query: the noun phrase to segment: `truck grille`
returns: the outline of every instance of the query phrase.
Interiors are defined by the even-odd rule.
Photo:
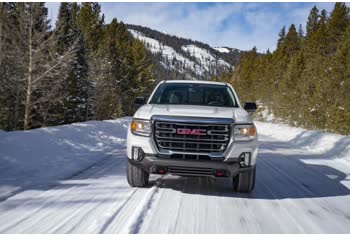
[[[230,124],[218,124],[196,123],[183,123],[177,122],[155,121],[154,126],[154,137],[158,150],[170,150],[175,152],[190,153],[211,153],[215,152],[219,153],[225,151],[230,140]]]

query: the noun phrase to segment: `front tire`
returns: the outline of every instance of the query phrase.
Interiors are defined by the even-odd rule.
[[[135,187],[144,187],[148,185],[149,179],[149,173],[145,171],[140,167],[135,166],[131,164],[128,161],[127,170],[127,180],[130,186]]]
[[[254,166],[253,168],[244,172],[240,173],[235,177],[233,179],[233,190],[241,193],[249,193],[253,191],[255,186],[256,172],[256,167]]]

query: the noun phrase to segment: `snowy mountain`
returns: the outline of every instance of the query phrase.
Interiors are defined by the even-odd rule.
[[[156,79],[209,79],[213,76],[232,68],[239,58],[240,51],[236,49],[225,47],[214,48],[204,43],[171,35],[145,27],[133,25],[127,25],[127,27],[132,36],[142,41],[148,50],[153,62],[153,73]]]

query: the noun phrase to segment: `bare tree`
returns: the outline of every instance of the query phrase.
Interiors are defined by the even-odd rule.
[[[71,62],[74,60],[76,42],[64,53],[58,54],[56,50],[57,40],[55,37],[55,33],[50,30],[49,20],[47,20],[47,10],[42,3],[17,3],[16,8],[17,15],[6,22],[10,29],[9,38],[11,42],[11,49],[8,50],[7,55],[16,58],[16,62],[17,74],[15,78],[10,77],[7,81],[12,85],[12,89],[17,88],[17,95],[22,98],[22,104],[24,105],[23,118],[23,125],[24,129],[28,129],[34,126],[41,126],[46,125],[50,114],[50,110],[60,101],[64,98],[65,94],[62,90],[63,81],[70,67]]]

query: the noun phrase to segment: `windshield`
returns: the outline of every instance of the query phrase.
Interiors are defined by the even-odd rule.
[[[237,107],[237,103],[235,98],[231,90],[228,86],[224,85],[205,84],[189,83],[165,83],[160,85],[157,89],[150,102],[150,104],[160,104],[183,105],[197,105],[208,106],[231,107]]]

